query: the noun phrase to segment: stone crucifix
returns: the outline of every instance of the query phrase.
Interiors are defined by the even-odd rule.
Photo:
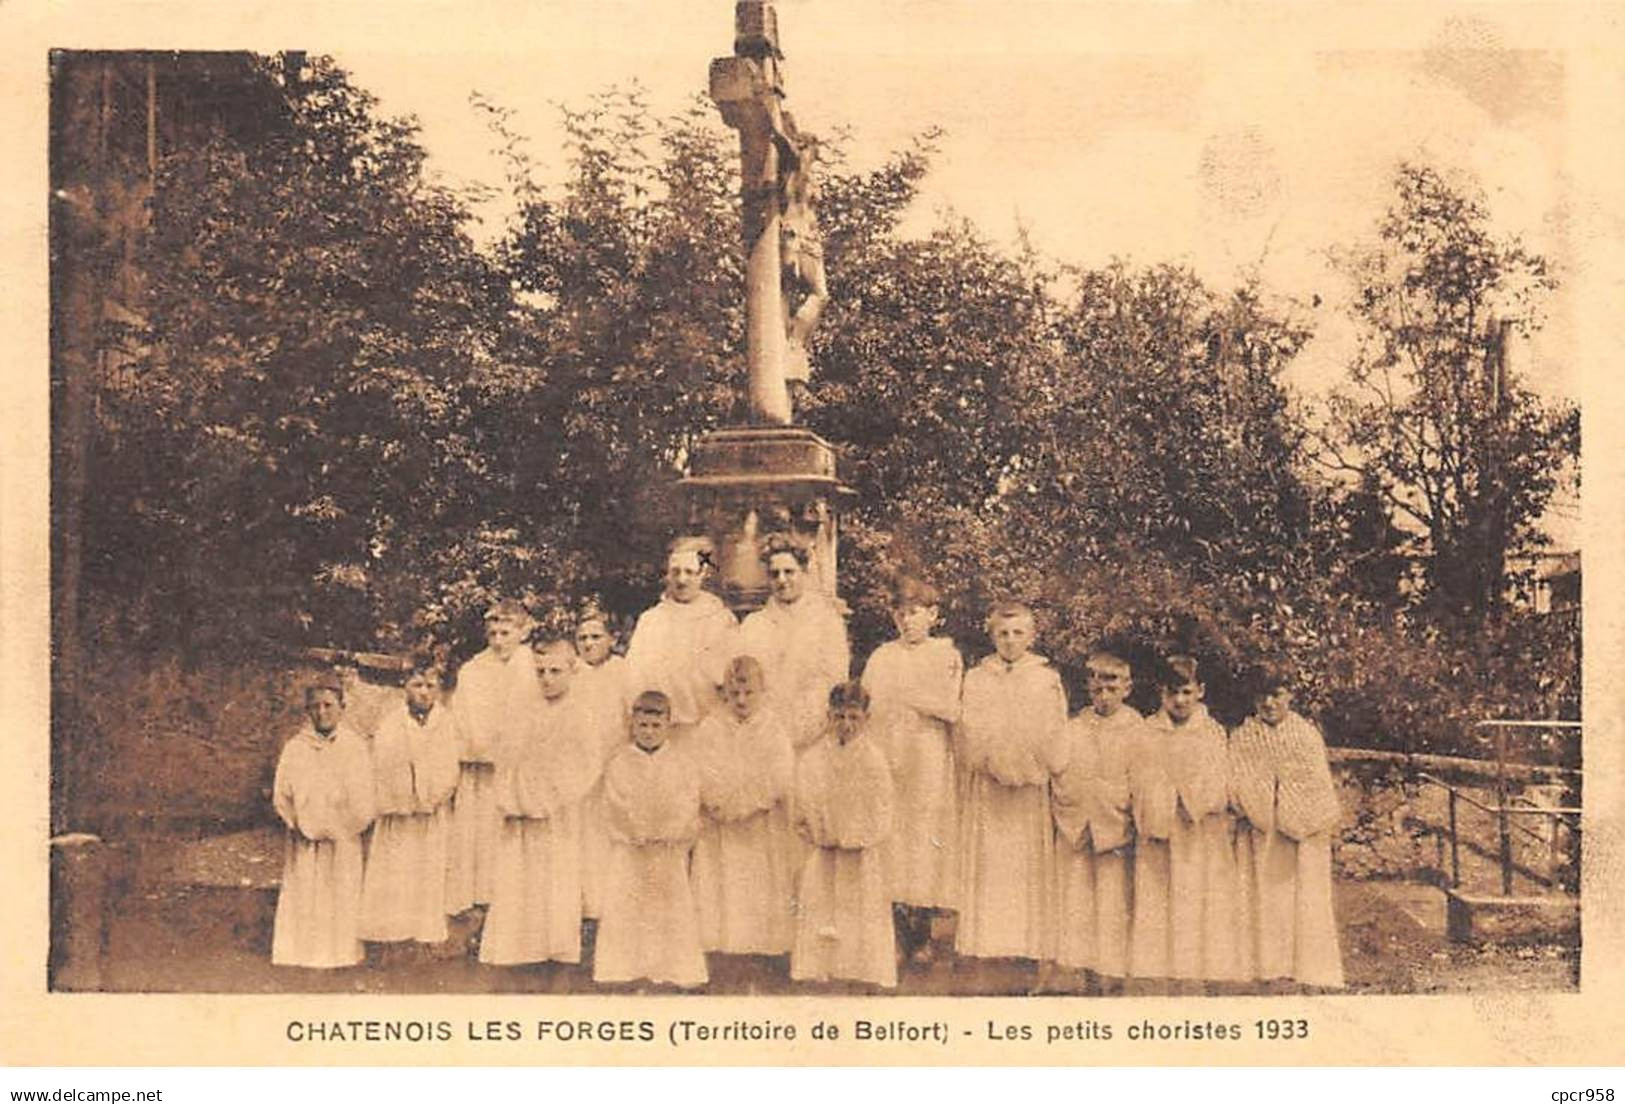
[[[740,0],[736,3],[734,55],[712,61],[709,76],[710,94],[727,124],[740,132],[744,236],[747,250],[746,295],[748,402],[751,422],[786,426],[793,420],[788,381],[808,379],[807,344],[828,296],[814,206],[815,188],[812,170],[818,143],[797,130],[791,114],[783,108],[782,55],[778,42],[777,15],[771,0]],[[787,306],[784,284],[786,277],[803,298],[793,312]]]

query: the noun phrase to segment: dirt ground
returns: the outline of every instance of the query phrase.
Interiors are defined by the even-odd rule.
[[[368,965],[333,972],[271,967],[269,960],[270,931],[280,864],[280,836],[269,828],[189,840],[157,836],[128,844],[115,864],[115,890],[106,947],[103,987],[110,991],[167,992],[558,993],[594,992],[588,966],[485,967],[456,944],[435,953],[425,949],[372,948]],[[1445,939],[1443,893],[1435,887],[1404,882],[1342,879],[1337,886],[1337,907],[1349,991],[1360,993],[1428,994],[1432,993],[1570,991],[1578,988],[1578,948],[1537,942],[1508,945],[1460,945]],[[900,975],[899,995],[982,995],[1030,993],[1040,981],[1030,963],[960,960],[948,955],[927,966],[909,966]],[[713,955],[711,993],[790,993],[785,961]]]

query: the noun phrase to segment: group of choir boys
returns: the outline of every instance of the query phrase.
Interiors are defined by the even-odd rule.
[[[1126,703],[1135,676],[1124,656],[1104,646],[1087,657],[1088,706],[1070,718],[1057,670],[1036,652],[1034,615],[1017,602],[994,607],[986,623],[995,651],[965,673],[953,641],[932,635],[939,597],[927,584],[905,579],[894,592],[898,638],[873,652],[859,682],[833,682],[831,663],[803,663],[799,688],[783,657],[799,647],[846,653],[828,639],[833,610],[786,586],[735,636],[732,616],[674,552],[663,602],[643,616],[626,659],[614,654],[607,618],[589,607],[570,638],[536,638],[521,605],[501,601],[486,616],[487,648],[460,669],[452,703],[440,703],[440,671],[414,666],[403,696],[366,738],[344,725],[344,683],[324,677],[306,690],[308,725],[284,747],[274,783],[274,807],[289,829],[271,956],[276,964],[341,968],[363,960],[362,942],[448,944],[448,917],[483,915],[477,958],[488,965],[582,961],[584,921],[597,922],[591,965],[596,983],[651,982],[692,989],[707,984],[707,953],[788,957],[792,979],[895,986],[900,958],[924,963],[941,953],[950,915],[958,958],[1037,959],[1047,978],[1075,976],[1091,991],[1114,990],[1122,981],[1343,985],[1331,890],[1331,841],[1341,814],[1319,730],[1292,710],[1287,678],[1274,672],[1256,682],[1253,716],[1230,734],[1206,712],[1196,661],[1170,655],[1157,674],[1162,708],[1147,718]],[[683,702],[683,685],[699,682],[711,700]],[[661,625],[673,628],[663,657],[650,644]]]

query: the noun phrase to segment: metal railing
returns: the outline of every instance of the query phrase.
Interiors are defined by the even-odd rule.
[[[1487,720],[1475,726],[1490,732],[1494,743],[1494,805],[1479,800],[1466,790],[1427,771],[1417,772],[1417,780],[1446,790],[1452,889],[1461,887],[1459,804],[1463,802],[1495,818],[1502,896],[1512,896],[1516,864],[1512,844],[1515,831],[1547,847],[1545,878],[1526,870],[1527,874],[1553,887],[1558,884],[1557,872],[1564,862],[1563,828],[1567,826],[1571,840],[1578,840],[1581,810],[1579,806],[1542,805],[1522,796],[1510,796],[1508,783],[1509,767],[1527,775],[1530,771],[1572,777],[1577,785],[1582,773],[1578,767],[1507,762],[1507,736],[1524,729],[1560,733],[1565,737],[1578,737],[1581,727],[1580,722]],[[1517,818],[1540,817],[1548,822],[1548,832],[1539,833]]]

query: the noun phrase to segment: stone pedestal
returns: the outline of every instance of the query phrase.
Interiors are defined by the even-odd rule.
[[[769,581],[759,558],[760,539],[775,532],[791,533],[810,549],[809,584],[830,597],[837,598],[837,511],[853,493],[838,482],[834,446],[806,428],[791,426],[726,428],[707,435],[697,443],[690,458],[689,473],[681,482],[688,496],[690,531],[708,535],[715,545],[723,597],[737,613],[758,609],[769,595]]]

